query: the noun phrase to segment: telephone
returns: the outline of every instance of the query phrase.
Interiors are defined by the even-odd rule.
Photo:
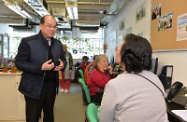
[[[167,99],[168,100],[173,102],[186,108],[187,108],[187,88],[182,86],[184,85],[182,83],[177,81],[177,82],[174,83],[171,88],[168,94]]]
[[[187,88],[185,87],[183,87],[179,92],[172,100],[172,102],[173,102],[180,105],[185,107],[186,109],[187,107]]]
[[[182,89],[183,85],[181,82],[177,81],[171,86],[171,87],[166,98],[169,102],[170,101],[178,94],[181,89]]]

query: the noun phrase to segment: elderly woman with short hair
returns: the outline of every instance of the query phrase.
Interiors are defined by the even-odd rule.
[[[119,75],[115,78],[109,81],[105,87],[105,89],[101,105],[98,111],[99,122],[168,122],[166,109],[165,98],[165,94],[163,86],[161,82],[157,76],[150,71],[151,67],[152,49],[150,44],[147,39],[133,34],[128,34],[123,41],[117,51],[116,56],[116,62],[120,64],[123,68],[125,72]]]
[[[111,78],[112,72],[112,68],[109,64],[107,55],[101,54],[97,56],[94,62],[95,69],[93,69],[93,71],[91,73],[90,77],[89,88],[92,102],[99,104],[101,103],[101,101],[103,94],[104,88],[106,84],[112,77]]]

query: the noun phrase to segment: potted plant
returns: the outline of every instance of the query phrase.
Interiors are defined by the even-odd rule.
[[[2,66],[2,72],[4,73],[8,72],[9,67],[7,65],[3,65],[5,66]]]
[[[11,74],[12,73],[16,73],[17,71],[17,70],[16,66],[12,66],[10,69]]]

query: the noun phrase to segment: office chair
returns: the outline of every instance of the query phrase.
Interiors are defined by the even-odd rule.
[[[82,93],[83,104],[87,106],[90,102],[91,104],[91,99],[88,87],[88,84],[87,86],[83,78],[79,78],[79,80],[78,81],[81,87]]]
[[[82,70],[80,69],[78,70],[81,78],[84,79],[85,82],[84,75],[84,74]]]
[[[171,87],[172,81],[173,70],[173,66],[171,65],[167,65],[163,66],[163,67],[160,75],[158,76],[161,81],[163,85],[165,90],[169,89]]]
[[[98,110],[98,106],[97,106],[93,103],[91,103],[87,106],[86,111],[86,117],[88,122],[99,122],[97,114]]]

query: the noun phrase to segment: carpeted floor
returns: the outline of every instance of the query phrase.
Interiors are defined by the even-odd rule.
[[[83,104],[81,88],[80,88],[79,84],[73,83],[71,83],[70,91],[69,93],[65,93],[61,92],[57,95],[55,103],[54,111],[55,117],[55,122],[84,122],[85,120],[85,111],[86,107]]]

